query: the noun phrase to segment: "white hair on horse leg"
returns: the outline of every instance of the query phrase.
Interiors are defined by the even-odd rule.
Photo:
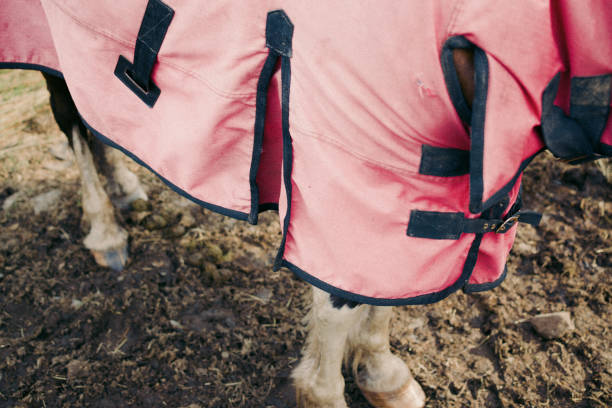
[[[84,216],[92,228],[84,240],[84,245],[89,249],[95,251],[106,251],[123,247],[127,245],[127,232],[118,225],[114,215],[114,211],[110,201],[103,188],[95,167],[92,155],[76,124],[72,128],[74,154],[81,175],[82,189],[82,204]]]

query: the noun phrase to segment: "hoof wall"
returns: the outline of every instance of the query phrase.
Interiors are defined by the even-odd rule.
[[[122,270],[126,264],[128,259],[128,249],[127,245],[121,248],[113,249],[106,251],[91,251],[97,264],[101,266],[108,267],[118,272]]]
[[[413,378],[408,382],[402,387],[396,391],[382,392],[369,391],[360,387],[363,395],[371,405],[377,408],[421,408],[425,406],[426,397],[420,385]]]

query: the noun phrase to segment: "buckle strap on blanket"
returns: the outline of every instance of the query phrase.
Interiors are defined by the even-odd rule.
[[[457,240],[465,233],[481,234],[490,232],[501,233],[506,233],[517,222],[522,222],[537,226],[541,219],[541,214],[531,211],[520,211],[520,199],[510,210],[504,218],[482,218],[470,219],[465,217],[464,213],[438,212],[430,211],[412,210],[408,227],[407,235],[413,237],[435,239],[446,239]]]
[[[159,0],[149,0],[139,30],[134,52],[134,62],[132,63],[122,55],[119,56],[114,73],[125,85],[150,107],[153,107],[161,92],[151,78],[152,71],[160,48],[174,14],[174,10]]]

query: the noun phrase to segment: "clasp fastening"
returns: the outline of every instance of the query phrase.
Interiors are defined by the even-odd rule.
[[[517,213],[506,219],[495,231],[497,233],[503,233],[507,231],[507,229],[511,228],[519,219],[519,214]]]

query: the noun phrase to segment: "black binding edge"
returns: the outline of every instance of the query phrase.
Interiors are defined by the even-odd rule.
[[[469,161],[470,151],[461,149],[437,147],[424,144],[422,146],[421,160],[419,168],[419,174],[443,177],[452,177],[465,175],[469,173]]]
[[[263,145],[267,99],[267,94],[270,81],[275,71],[275,67],[279,56],[271,50],[266,59],[259,77],[257,86],[256,107],[254,130],[254,139],[251,166],[249,176],[249,180],[251,192],[251,209],[248,222],[252,224],[257,224],[258,220],[259,196],[259,191],[256,180],[263,149]]]
[[[276,59],[280,58],[281,84],[281,111],[283,146],[283,178],[287,199],[287,207],[285,216],[283,222],[282,230],[283,236],[275,260],[273,269],[278,270],[282,264],[287,236],[291,215],[292,186],[291,177],[293,162],[292,138],[289,131],[289,106],[290,96],[291,66],[290,59],[292,55],[292,39],[294,27],[289,18],[283,10],[275,10],[268,13],[266,25],[266,45],[269,49],[270,55],[275,55]],[[265,111],[259,111],[265,115]],[[260,126],[264,126],[262,122]]]
[[[159,0],[149,0],[140,26],[134,52],[134,64],[121,54],[119,57],[114,72],[115,76],[121,80],[127,87],[147,105],[152,108],[155,104],[161,92],[158,86],[153,82],[151,75],[158,53],[174,14],[174,10]]]
[[[453,57],[453,49],[458,48],[473,48],[473,44],[462,36],[454,36],[447,39],[441,51],[441,64],[445,80],[451,101],[455,107],[456,111],[460,118],[464,123],[469,125],[471,122],[472,111],[467,102],[461,88]]]
[[[268,13],[266,24],[266,46],[269,50],[258,80],[256,99],[256,109],[254,129],[254,141],[251,166],[249,177],[251,192],[251,209],[248,222],[252,224],[257,224],[259,211],[261,212],[259,204],[259,190],[256,180],[263,148],[268,87],[277,67],[278,60],[292,55],[292,45],[293,25],[286,14],[281,10],[276,10]],[[283,140],[285,133],[284,116],[283,118]],[[278,209],[278,204],[272,209]],[[287,105],[288,103],[288,89],[287,91]],[[284,87],[281,93],[285,94]]]
[[[140,165],[155,174],[159,179],[171,189],[180,195],[201,206],[216,213],[243,221],[248,221],[250,214],[206,202],[194,197],[162,176],[150,166],[133,153],[113,141],[98,131],[87,122],[79,113],[80,119],[85,127],[91,131],[101,142],[120,151]],[[0,62],[0,69],[24,69],[41,71],[56,76],[60,78],[64,78],[63,74],[59,71],[45,66],[26,63]],[[258,212],[262,212],[272,210],[278,210],[278,203],[265,203],[258,206]]]
[[[492,282],[485,283],[479,284],[472,284],[466,283],[463,289],[464,293],[468,294],[472,293],[488,291],[493,289],[501,285],[507,276],[507,266],[505,266],[502,274],[499,278]]]
[[[357,294],[343,290],[320,280],[304,271],[297,266],[283,259],[280,266],[286,267],[301,279],[318,288],[335,296],[345,299],[347,301],[378,306],[421,305],[435,303],[442,300],[462,288],[469,279],[476,264],[479,249],[483,234],[476,234],[474,240],[471,245],[460,276],[452,285],[440,291],[408,298],[398,298],[394,299],[370,297]]]
[[[200,200],[194,197],[162,176],[144,161],[130,151],[119,145],[96,130],[92,126],[88,124],[82,116],[79,116],[84,124],[101,142],[122,152],[137,163],[150,171],[154,174],[171,189],[180,195],[205,208],[217,213],[233,218],[244,221],[248,221],[249,214],[235,210],[230,209]]]
[[[471,132],[470,161],[470,194],[469,209],[471,213],[477,214],[493,206],[509,193],[514,186],[521,173],[534,157],[544,149],[537,152],[523,161],[510,181],[503,187],[483,202],[484,183],[483,176],[484,144],[486,138],[484,134],[489,74],[489,66],[486,53],[481,49],[462,36],[453,36],[446,40],[441,52],[441,63],[449,95],[459,115],[463,121],[470,124]],[[474,96],[471,111],[461,90],[451,51],[456,48],[471,48],[474,53],[475,85]]]
[[[610,117],[610,111],[612,84],[612,74],[606,74],[604,75],[581,77],[572,77],[570,84],[570,107],[569,116],[577,122],[581,127],[596,151],[600,144],[600,141]],[[592,160],[598,157],[593,155]]]
[[[471,131],[470,162],[469,168],[470,180],[470,198],[469,209],[471,213],[477,214],[487,208],[483,203],[483,192],[484,188],[483,173],[484,147],[484,127],[485,121],[489,71],[488,60],[484,51],[462,36],[453,36],[446,40],[441,52],[441,63],[449,95],[458,114],[464,122],[470,124]],[[471,110],[468,106],[460,86],[453,58],[452,51],[457,48],[468,48],[474,51],[474,97]]]
[[[63,79],[64,77],[60,71],[41,65],[29,63],[5,62],[0,62],[0,69],[15,69],[34,70],[46,73],[52,75],[56,76]]]

